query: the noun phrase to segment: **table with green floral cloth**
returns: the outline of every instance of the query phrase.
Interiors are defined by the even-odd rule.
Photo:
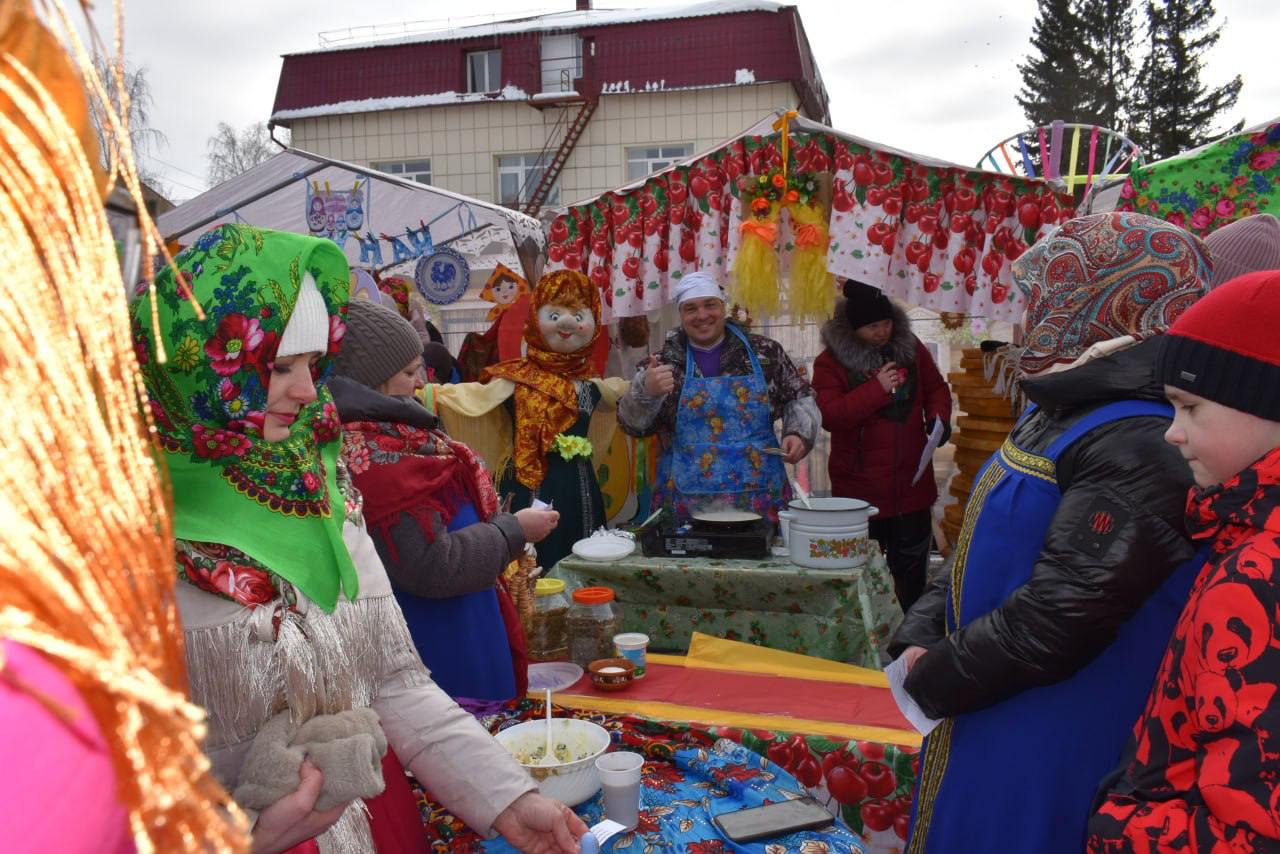
[[[686,652],[693,631],[725,638],[880,669],[880,653],[902,618],[887,564],[874,541],[869,543],[867,563],[853,570],[816,570],[799,567],[783,556],[758,560],[679,557],[644,557],[636,554],[612,563],[590,562],[570,555],[559,562],[549,576],[564,580],[569,591],[588,586],[611,587],[623,614],[623,630],[646,633],[652,650]]]

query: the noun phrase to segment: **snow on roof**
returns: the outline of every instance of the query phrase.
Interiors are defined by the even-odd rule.
[[[271,120],[278,122],[331,115],[361,113],[419,107],[466,103],[478,103],[502,101],[528,101],[530,96],[517,86],[508,84],[499,93],[460,93],[452,91],[422,95],[361,99],[278,111],[271,116]]]
[[[706,0],[699,3],[669,7],[577,10],[471,25],[441,28],[410,35],[356,42],[333,38],[323,47],[313,51],[300,51],[292,55],[407,44],[494,37],[500,35],[582,29],[592,27],[751,12],[776,13],[787,7],[772,0]],[[371,31],[376,35],[377,27],[352,28],[350,38],[355,38],[358,31]]]

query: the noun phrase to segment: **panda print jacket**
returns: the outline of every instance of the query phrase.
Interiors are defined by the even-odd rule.
[[[1280,699],[1276,695],[1280,680],[1280,448],[1276,448],[1227,483],[1190,493],[1186,523],[1194,538],[1212,544],[1212,555],[1198,578],[1168,646],[1150,696],[1114,776],[1103,782],[1099,805],[1089,824],[1089,852],[1188,851],[1258,852],[1280,850]]]

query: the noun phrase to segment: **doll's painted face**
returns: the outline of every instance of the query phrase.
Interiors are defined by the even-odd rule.
[[[511,279],[507,278],[503,278],[493,285],[492,292],[493,301],[500,305],[507,305],[513,303],[516,299],[519,288],[518,283]]]
[[[590,342],[596,330],[596,321],[590,309],[585,307],[573,308],[555,304],[547,304],[538,309],[537,316],[539,329],[550,350],[561,353],[570,353],[580,350]]]

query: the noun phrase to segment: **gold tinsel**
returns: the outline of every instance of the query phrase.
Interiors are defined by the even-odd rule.
[[[40,23],[29,0],[0,0],[0,350],[0,396],[6,412],[5,440],[0,460],[0,636],[38,650],[64,671],[88,705],[112,752],[119,799],[126,809],[138,851],[243,851],[248,843],[245,818],[211,776],[202,748],[204,712],[187,699],[182,633],[174,601],[175,561],[168,505],[150,443],[139,374],[131,346],[124,286],[101,200],[117,174],[137,202],[145,236],[144,256],[154,253],[158,234],[146,216],[122,118],[107,107],[104,114],[113,146],[111,175],[104,185],[86,119],[84,93],[76,82],[82,73],[91,97],[103,102],[106,91],[59,2],[41,6],[46,20],[60,21],[74,64],[58,39]]]

